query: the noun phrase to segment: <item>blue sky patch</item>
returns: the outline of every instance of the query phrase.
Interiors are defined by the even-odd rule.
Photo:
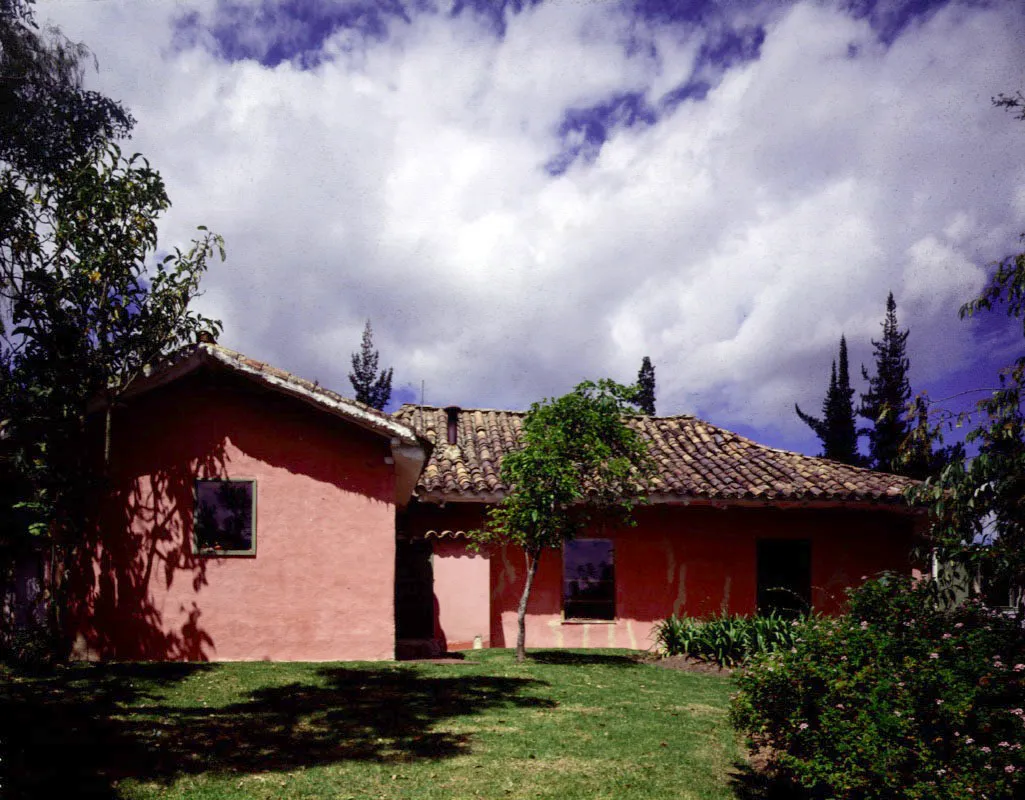
[[[597,157],[602,146],[615,128],[628,128],[637,125],[653,125],[657,120],[656,112],[647,102],[642,92],[626,92],[617,95],[604,102],[585,108],[571,108],[566,111],[557,131],[563,149],[544,166],[551,175],[559,175],[566,171],[575,160],[582,159],[589,164]]]
[[[197,46],[204,30],[208,30],[216,44],[215,54],[227,61],[254,60],[267,67],[273,67],[285,61],[295,61],[308,69],[322,62],[324,42],[341,28],[356,31],[366,38],[381,40],[387,38],[389,25],[396,20],[409,21],[409,8],[419,9],[422,5],[391,0],[363,0],[342,4],[332,3],[325,0],[262,0],[256,3],[248,3],[235,0],[219,0],[209,19],[194,11],[182,15],[174,23],[173,46],[179,50]]]

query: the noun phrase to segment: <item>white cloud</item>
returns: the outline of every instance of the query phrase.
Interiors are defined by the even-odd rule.
[[[176,53],[170,46],[175,5],[102,2],[43,7],[68,33],[89,43],[101,61],[96,87],[125,101],[139,120],[133,144],[163,172],[175,205],[164,226],[165,244],[184,240],[200,222],[225,235],[230,261],[211,270],[203,308],[226,319],[225,343],[346,392],[348,363],[366,316],[373,319],[377,344],[399,383],[427,381],[427,402],[523,406],[541,396],[562,393],[583,377],[633,378],[644,354],[658,368],[660,412],[699,412],[723,424],[749,424],[796,440],[806,434],[791,407],[817,408],[841,331],[847,333],[854,365],[869,360],[888,289],[896,292],[901,322],[913,329],[910,345],[916,380],[929,381],[966,359],[964,337],[951,322],[958,304],[982,284],[978,265],[1005,253],[1025,226],[1024,172],[1012,168],[1025,128],[989,106],[991,95],[1018,88],[1025,24],[1013,4],[944,8],[885,48],[867,25],[825,5],[808,3],[772,12],[760,58],[721,74],[705,100],[684,102],[651,127],[616,125],[595,158],[553,178],[542,167],[560,149],[555,130],[566,108],[589,106],[626,91],[644,92],[652,105],[694,70],[701,32],[665,27],[649,31],[603,4],[546,4],[509,18],[504,41],[490,35],[480,20],[427,15],[396,23],[383,43],[337,32],[324,45],[331,58],[307,72],[286,62],[272,69],[249,61],[226,63],[198,48]],[[644,36],[656,49],[624,47],[627,35]]]

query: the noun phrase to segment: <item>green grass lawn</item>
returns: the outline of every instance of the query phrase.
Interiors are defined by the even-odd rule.
[[[635,662],[631,655],[614,651],[536,651],[529,662],[518,666],[509,650],[469,652],[466,660],[448,665],[385,663],[290,664],[286,663],[77,665],[37,678],[0,670],[0,797],[342,798],[733,798],[738,791],[731,776],[743,752],[725,717],[731,680],[719,676],[690,674]]]

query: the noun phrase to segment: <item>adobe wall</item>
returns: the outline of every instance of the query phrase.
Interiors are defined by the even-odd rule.
[[[809,539],[811,543],[812,601],[814,609],[833,614],[840,610],[846,588],[860,583],[862,577],[884,570],[911,572],[909,556],[913,543],[912,521],[906,516],[887,512],[843,509],[714,508],[707,506],[652,505],[636,511],[637,527],[593,533],[592,537],[613,539],[617,615],[615,621],[578,623],[562,620],[562,553],[546,550],[539,566],[528,607],[527,647],[606,647],[649,648],[653,625],[670,614],[711,615],[723,611],[749,614],[755,612],[757,583],[756,550],[758,539],[779,538]],[[514,647],[516,638],[516,610],[523,585],[526,564],[521,550],[502,546],[490,552],[491,585],[490,646]],[[457,605],[462,602],[455,586],[442,585],[444,573],[435,572],[435,596]],[[480,518],[481,506],[446,505],[464,526],[473,527],[472,517]],[[440,604],[439,614],[453,613]]]
[[[90,658],[220,660],[293,660],[388,659],[394,656],[394,577],[395,543],[394,467],[387,465],[388,441],[292,398],[283,397],[223,372],[206,376],[192,376],[139,398],[115,414],[110,500],[102,510],[98,540],[84,560],[77,590],[80,602],[70,615],[78,657]],[[192,553],[193,485],[196,478],[243,478],[256,480],[256,556],[203,556]]]

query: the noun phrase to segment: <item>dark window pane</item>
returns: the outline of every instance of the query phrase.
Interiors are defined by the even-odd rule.
[[[566,618],[599,619],[615,619],[615,593],[613,549],[611,540],[593,539],[577,539],[565,542],[563,554],[563,590],[564,614]]]
[[[235,552],[254,552],[253,504],[255,484],[251,481],[196,481],[196,506],[195,529],[197,549],[204,552],[224,553]]]

